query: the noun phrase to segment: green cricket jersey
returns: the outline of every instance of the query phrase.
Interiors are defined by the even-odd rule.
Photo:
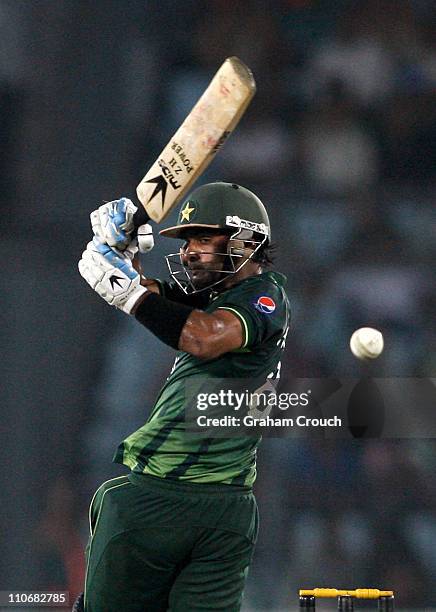
[[[163,478],[205,483],[216,483],[252,485],[256,476],[256,449],[261,437],[200,438],[185,431],[185,396],[186,386],[190,381],[204,380],[204,389],[212,379],[278,378],[280,369],[280,360],[284,349],[289,323],[289,302],[284,289],[286,278],[280,273],[267,272],[246,279],[212,298],[204,308],[209,314],[221,308],[232,312],[240,320],[243,330],[244,342],[241,348],[210,360],[201,360],[185,352],[178,352],[173,369],[158,396],[147,423],[121,443],[113,460],[128,466],[135,472],[149,474]]]

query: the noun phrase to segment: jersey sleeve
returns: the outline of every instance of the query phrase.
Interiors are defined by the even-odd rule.
[[[289,310],[286,295],[281,287],[272,282],[255,280],[249,283],[243,283],[229,292],[226,300],[217,308],[229,311],[236,315],[240,321],[242,326],[244,337],[242,348],[252,347],[267,340],[276,334],[281,332],[288,326]]]

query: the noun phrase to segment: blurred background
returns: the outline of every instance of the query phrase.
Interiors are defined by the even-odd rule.
[[[3,304],[0,473],[1,512],[0,590],[69,590],[72,597],[82,589],[89,499],[101,481],[124,472],[110,462],[115,448],[124,436],[142,425],[175,355],[125,315],[112,310],[90,291],[77,272],[77,262],[90,236],[89,212],[102,203],[123,195],[133,197],[137,184],[225,58],[236,54],[253,69],[259,91],[241,124],[202,179],[239,182],[259,195],[269,210],[277,251],[276,268],[286,274],[294,318],[282,370],[285,377],[374,376],[435,377],[435,348],[436,12],[433,0],[276,0],[272,1],[230,0],[0,0],[0,179]],[[267,440],[261,446],[256,490],[262,519],[260,536],[245,595],[244,610],[295,610],[297,588],[318,586],[394,588],[400,606],[424,611],[436,606],[436,446],[434,440]],[[363,325],[373,325],[385,333],[385,354],[367,370],[353,359],[347,345],[352,330]],[[163,256],[174,249],[174,241],[162,238],[142,263],[149,276],[167,277]]]

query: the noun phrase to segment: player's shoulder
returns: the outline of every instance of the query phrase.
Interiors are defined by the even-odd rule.
[[[279,272],[273,271],[267,271],[260,274],[255,275],[247,278],[241,282],[241,285],[246,284],[246,286],[252,286],[259,287],[264,286],[272,289],[279,290],[283,290],[287,283],[287,279],[285,275]]]
[[[289,325],[291,313],[288,299],[284,289],[286,282],[286,277],[280,273],[267,271],[255,276],[248,277],[220,295],[213,304],[214,309],[220,308],[232,311],[242,322],[245,333],[245,341],[243,348],[256,346],[276,335],[285,333]]]
[[[246,278],[228,291],[232,293],[258,291],[263,290],[271,292],[275,294],[285,294],[285,288],[287,281],[285,275],[274,271],[269,271]]]
[[[260,312],[271,313],[279,306],[287,308],[289,304],[285,289],[287,281],[286,277],[281,273],[273,271],[268,271],[257,275],[248,277],[227,291],[227,299],[244,298],[249,298],[249,300]]]

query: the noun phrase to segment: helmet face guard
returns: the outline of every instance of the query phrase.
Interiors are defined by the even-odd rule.
[[[218,286],[228,278],[238,273],[254,256],[259,250],[268,240],[268,236],[264,235],[260,241],[253,237],[253,232],[243,229],[239,229],[231,234],[228,240],[226,253],[217,252],[212,254],[224,257],[224,268],[220,270],[216,269],[208,268],[207,271],[213,273],[222,275],[221,278],[206,286],[202,287],[196,287],[192,274],[194,270],[185,265],[183,261],[181,252],[168,254],[165,258],[170,275],[176,283],[185,294],[192,294],[210,290]],[[200,251],[195,251],[199,256],[205,252]],[[250,247],[246,247],[246,243],[250,243]]]

